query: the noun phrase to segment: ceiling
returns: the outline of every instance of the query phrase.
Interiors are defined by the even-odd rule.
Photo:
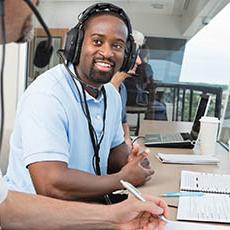
[[[145,35],[154,36],[181,38],[189,39],[195,35],[200,30],[211,21],[211,19],[227,5],[230,1],[230,0],[106,0],[108,1],[102,0],[40,0],[41,5],[40,9],[43,10],[51,26],[55,27],[57,24],[63,27],[68,27],[73,20],[80,12],[88,6],[94,3],[103,2],[113,3],[123,8],[130,17],[133,27],[143,32]],[[60,18],[54,17],[53,12],[65,16]],[[50,12],[48,11],[50,5]],[[53,9],[54,5],[56,9]],[[53,22],[55,18],[56,22]]]
[[[89,2],[90,3],[107,2],[111,2],[115,4],[117,3],[121,3],[127,5],[129,5],[135,8],[140,9],[143,11],[148,12],[152,12],[153,14],[172,15],[179,15],[183,14],[184,8],[185,10],[188,6],[190,1],[195,1],[193,0],[115,0],[111,1],[99,0],[65,0],[66,3],[70,2],[83,3]],[[63,0],[41,0],[41,2],[63,2]]]

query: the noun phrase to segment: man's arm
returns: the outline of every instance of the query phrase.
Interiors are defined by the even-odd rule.
[[[32,229],[36,230],[45,229],[49,230],[56,229],[72,230],[81,229],[107,229],[105,230],[114,229],[141,229],[145,227],[156,226],[160,227],[163,223],[159,223],[159,219],[157,217],[163,213],[166,217],[168,214],[167,204],[163,200],[145,196],[146,202],[141,202],[132,198],[115,205],[103,205],[87,204],[76,202],[64,201],[41,196],[10,191],[5,201],[0,206],[0,228],[4,229],[19,230],[23,230]]]
[[[126,143],[122,143],[122,144],[114,148],[110,151],[110,153],[108,161],[108,173],[116,173],[120,171],[122,167],[124,167],[128,162],[129,155],[131,151]]]
[[[119,180],[124,179],[121,171],[110,175],[102,176],[97,176],[90,173],[75,169],[68,168],[67,164],[65,162],[55,161],[44,161],[40,162],[34,163],[28,166],[29,171],[35,188],[38,194],[66,200],[82,200],[104,195],[110,193],[115,190],[123,188],[122,187]]]
[[[122,125],[124,133],[124,137],[125,141],[131,151],[132,147],[132,142],[130,137],[129,126],[127,122],[123,123],[122,124]]]
[[[125,143],[113,149],[110,154],[108,165],[110,165],[109,170],[111,174],[103,176],[96,176],[92,174],[78,170],[69,168],[66,163],[57,161],[47,161],[34,163],[29,165],[28,168],[37,193],[39,194],[67,200],[82,200],[99,196],[101,196],[122,188],[120,181],[122,179],[127,181],[137,186],[143,184],[148,180],[149,180],[154,171],[152,169],[148,169],[141,166],[141,163],[146,156],[145,154],[136,155],[139,150],[135,147],[133,151],[137,153],[131,154],[132,158],[131,160],[127,160],[130,157],[127,145]]]

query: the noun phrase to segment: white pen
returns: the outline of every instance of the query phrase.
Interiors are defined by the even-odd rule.
[[[130,183],[126,181],[122,180],[120,180],[120,182],[124,188],[125,188],[133,195],[139,200],[143,202],[146,202],[145,198],[142,196],[140,191]],[[162,215],[160,215],[159,218],[164,221],[167,222],[169,222],[169,220]]]

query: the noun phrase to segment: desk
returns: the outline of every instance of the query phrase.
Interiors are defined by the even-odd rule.
[[[165,192],[174,191],[179,191],[179,187],[180,175],[181,170],[187,170],[208,172],[230,174],[230,155],[222,146],[217,143],[216,150],[216,157],[220,159],[220,163],[217,165],[190,165],[168,164],[163,164],[155,158],[154,154],[160,152],[166,153],[189,154],[195,154],[199,153],[199,146],[197,146],[193,149],[187,149],[165,148],[150,148],[151,153],[149,159],[155,171],[155,173],[150,181],[143,186],[139,188],[142,193],[150,194],[156,196]],[[144,135],[150,133],[171,133],[176,131],[179,132],[187,131],[191,130],[192,123],[188,122],[175,122],[161,121],[143,120],[140,125],[140,135]],[[169,208],[170,210],[170,220],[176,220],[177,209],[173,208]],[[178,198],[165,198],[167,203],[173,205],[177,205],[178,201]],[[140,139],[140,144],[143,144],[143,139]]]

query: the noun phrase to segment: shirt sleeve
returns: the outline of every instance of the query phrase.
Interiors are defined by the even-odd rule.
[[[56,97],[40,93],[36,93],[34,94],[30,94],[23,102],[21,106],[19,117],[19,122],[21,133],[22,142],[22,146],[24,154],[24,159],[25,167],[32,163],[42,161],[49,161],[54,160],[68,162],[69,157],[68,126],[68,120],[63,106]]]
[[[122,108],[121,116],[122,120],[122,123],[126,123],[127,121],[126,105],[127,101],[127,91],[125,85],[122,83],[120,87],[119,92],[121,98]]]
[[[2,203],[6,198],[8,193],[8,189],[4,181],[3,180],[2,175],[0,170],[0,203]]]

